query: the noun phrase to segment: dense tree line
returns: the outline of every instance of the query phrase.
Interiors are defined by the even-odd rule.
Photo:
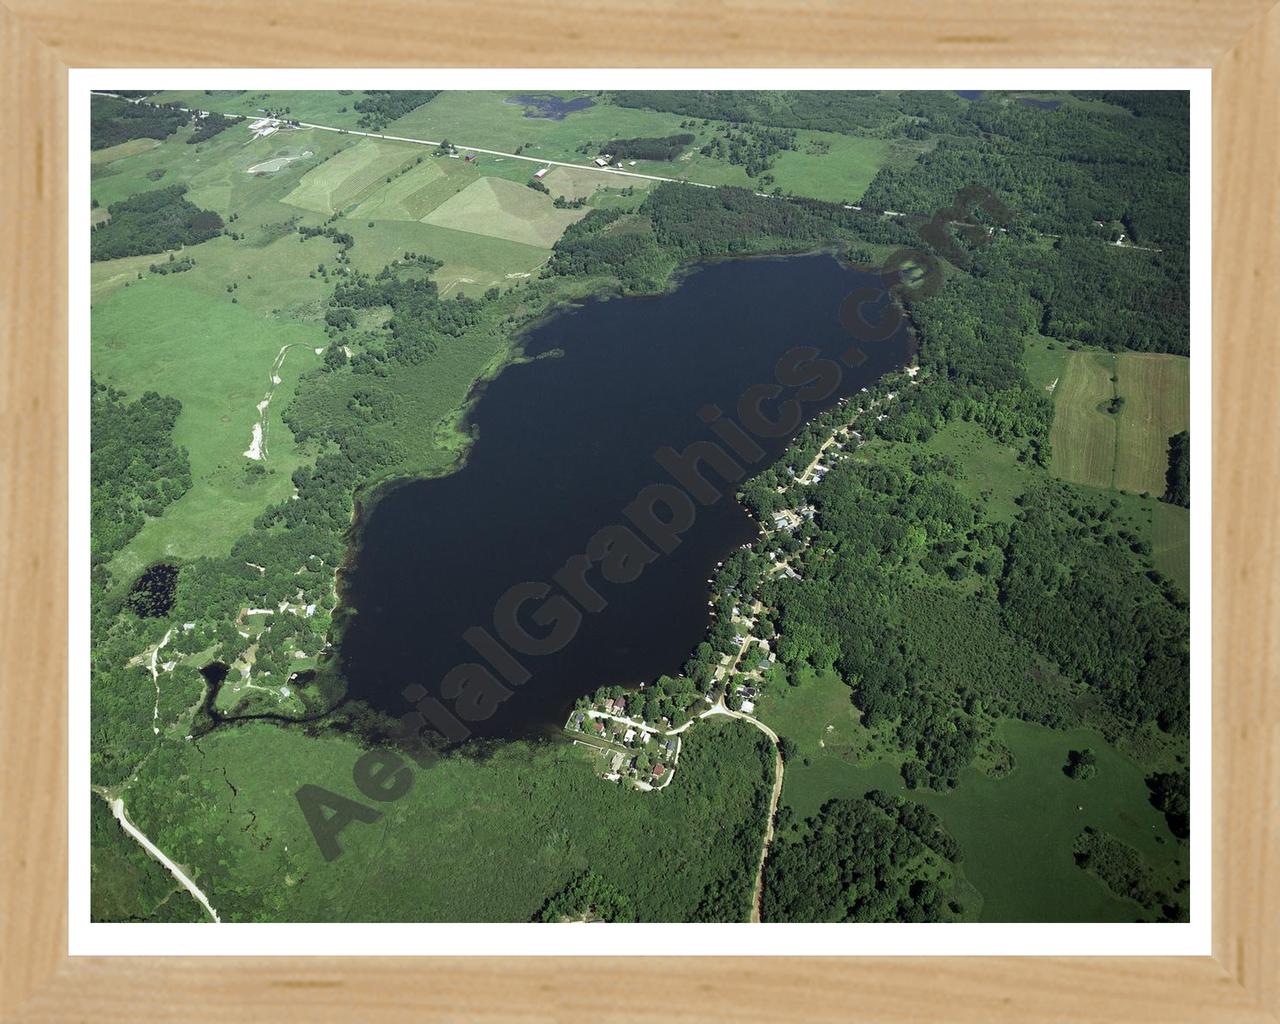
[[[439,94],[439,90],[365,90],[363,98],[353,104],[354,109],[362,114],[359,123],[362,128],[373,131],[378,131],[388,123],[397,119],[428,102]]]
[[[659,289],[676,262],[659,244],[648,222],[617,209],[593,209],[583,218],[568,227],[554,246],[549,270],[558,275],[581,276],[607,276],[616,278],[623,292],[643,292]]]
[[[699,150],[702,155],[726,161],[731,164],[743,166],[748,177],[755,178],[773,167],[775,157],[781,152],[797,148],[797,137],[794,130],[756,125],[746,125],[736,129],[726,128],[717,134]]]
[[[186,186],[181,183],[164,188],[137,194],[109,206],[110,220],[93,231],[91,238],[91,259],[96,261],[134,255],[154,253],[200,243],[220,234],[224,226],[222,219],[216,212],[202,209],[185,199]]]
[[[154,688],[145,666],[131,663],[147,643],[158,642],[165,629],[162,619],[145,618],[151,607],[149,582],[129,593],[114,587],[106,565],[138,533],[148,517],[155,517],[190,488],[192,482],[187,452],[173,444],[172,430],[182,406],[176,399],[148,391],[132,402],[119,391],[94,381],[91,388],[90,625],[91,774],[95,784],[109,785],[121,780],[158,741],[153,731]],[[172,599],[171,581],[167,572],[153,577],[160,598]],[[171,694],[190,705],[200,693],[168,682]]]
[[[1183,258],[1115,249],[1092,240],[1065,240],[1048,250],[1004,235],[974,253],[969,273],[951,276],[934,295],[915,299],[907,292],[903,297],[919,342],[919,365],[932,371],[932,379],[889,411],[889,419],[877,431],[892,440],[925,440],[946,421],[961,418],[981,423],[995,439],[1008,443],[1025,441],[1030,458],[1048,465],[1052,401],[1047,394],[1029,384],[1023,361],[1024,339],[1038,332],[1073,346],[1084,341],[1114,350],[1188,352],[1189,334]]]
[[[636,920],[630,901],[625,893],[588,869],[575,876],[565,888],[548,899],[535,917],[535,921],[552,923],[571,922],[632,922]]]
[[[835,667],[852,688],[852,696],[869,727],[890,723],[904,756],[903,776],[911,786],[954,787],[960,770],[971,761],[985,727],[982,711],[1053,722],[1061,713],[1032,670],[1032,651],[1002,628],[992,576],[999,571],[1004,530],[980,521],[972,504],[934,463],[922,462],[910,469],[846,462],[837,466],[810,496],[817,515],[792,541],[809,545],[791,556],[804,580],[774,579],[762,591],[765,603],[777,609],[779,659],[793,675],[806,663],[821,672]],[[976,594],[959,584],[975,574],[984,584]],[[753,505],[759,492],[753,487],[745,495]],[[926,573],[922,580],[911,570],[917,567]]]
[[[1011,272],[1042,306],[1040,333],[1069,342],[1100,346],[1112,351],[1127,350],[1189,354],[1189,266],[1185,249],[1171,248],[1158,254],[1100,244],[1096,239],[1062,238],[1047,253],[1028,247],[1017,249],[1018,265],[991,266],[991,273]]]
[[[692,711],[702,698],[703,692],[691,673],[674,677],[664,675],[642,690],[631,691],[619,686],[611,685],[598,688],[592,698],[580,698],[577,704],[580,708],[589,707],[592,701],[599,702],[606,698],[621,698],[627,701],[627,715],[657,726],[665,719],[670,726],[680,727],[691,719]]]
[[[1039,231],[1088,236],[1112,221],[1122,223],[1129,240],[1141,244],[1185,249],[1188,245],[1189,189],[1189,101],[1185,93],[1171,93],[1160,105],[1148,104],[1143,117],[1129,117],[1066,104],[1051,113],[989,96],[966,105],[953,132],[909,166],[885,166],[878,172],[862,199],[865,206],[924,214],[949,206],[958,189],[978,185],[997,193],[1019,214],[1019,223]]]
[[[962,101],[952,92],[910,92],[789,91],[717,90],[683,91],[679,90],[639,91],[613,92],[612,100],[620,106],[652,109],[708,120],[876,136],[906,135],[911,126],[921,124],[934,132],[951,129],[962,110]]]
[[[231,117],[214,112],[208,112],[202,117],[196,119],[193,132],[186,140],[188,144],[197,144],[215,136],[236,124],[239,118]]]
[[[175,923],[204,921],[208,919],[203,909],[173,878],[162,865],[148,854],[115,820],[106,800],[94,796],[90,812],[90,840],[94,855],[91,867],[90,910],[91,921],[114,922],[145,921]]]
[[[1155,909],[1159,904],[1168,902],[1168,897],[1157,891],[1157,885],[1151,870],[1137,850],[1109,834],[1088,825],[1077,836],[1072,850],[1078,866],[1097,875],[1115,895],[1133,900],[1145,909]]]
[[[388,266],[375,277],[357,274],[338,282],[331,302],[334,308],[364,309],[381,306],[390,307],[392,314],[388,323],[390,335],[384,350],[386,359],[408,365],[419,363],[435,352],[444,338],[456,338],[479,322],[482,301],[469,298],[462,294],[450,299],[441,299],[436,282],[428,277],[402,275],[402,268]]]
[[[679,156],[687,146],[694,141],[695,135],[682,133],[663,137],[614,138],[605,143],[602,148],[602,153],[608,154],[616,161],[635,159],[639,160],[670,161]]]
[[[179,568],[172,563],[162,562],[151,565],[135,580],[128,593],[126,602],[130,611],[141,618],[164,618],[172,608],[174,589]]]
[[[1168,448],[1168,468],[1166,472],[1166,489],[1162,499],[1167,502],[1189,508],[1190,504],[1190,443],[1188,431],[1183,431],[1170,437]]]
[[[1185,769],[1179,772],[1157,772],[1147,777],[1146,783],[1150,791],[1152,804],[1165,815],[1169,827],[1175,836],[1184,839],[1189,837],[1190,798],[1189,785],[1189,771]]]
[[[833,922],[940,921],[954,918],[960,905],[948,901],[950,873],[944,869],[949,858],[931,851],[914,828],[903,821],[917,822],[917,811],[895,807],[880,793],[877,799],[834,799],[824,804],[819,814],[775,838],[765,865],[762,919],[768,922]],[[921,822],[937,845],[954,851],[956,842],[935,821],[926,826]]]
[[[999,587],[1002,616],[1007,627],[1056,662],[1065,673],[1089,687],[1117,720],[1135,724],[1154,720],[1163,730],[1185,732],[1189,720],[1188,609],[1173,585],[1153,572],[1137,572],[1136,558],[1150,555],[1146,542],[1110,525],[1113,506],[1090,500],[1065,483],[1048,481],[1019,498],[1023,510],[1010,530]]]
[[[175,107],[130,102],[112,97],[93,95],[90,100],[90,149],[102,149],[137,138],[166,139],[189,121],[190,114]]]
[[[194,268],[196,264],[195,259],[189,256],[177,260],[172,252],[167,261],[150,264],[148,269],[150,273],[162,276],[186,272]]]
[[[354,238],[349,233],[336,228],[329,224],[315,226],[299,224],[297,228],[300,238],[304,241],[317,237],[329,238],[339,246],[340,251],[348,250],[355,246]]]
[[[94,381],[91,390],[90,422],[91,434],[91,550],[94,564],[106,561],[140,530],[147,517],[155,517],[190,488],[192,480],[187,452],[174,445],[172,433],[182,405],[177,399],[149,391],[130,403],[120,391]]]
[[[710,190],[666,183],[653,190],[640,210],[651,220],[658,242],[682,259],[697,259],[763,251],[805,251],[848,240],[919,247],[919,239],[894,220],[849,209],[840,204],[804,199],[787,200],[758,196],[748,189],[727,187]]]
[[[1021,515],[1012,523],[991,520],[955,486],[961,472],[950,458],[919,453],[906,460],[842,461],[803,496],[816,509],[813,521],[768,542],[798,570],[801,580],[769,575],[759,595],[776,612],[778,657],[791,677],[806,664],[819,672],[835,668],[846,681],[867,726],[890,725],[904,757],[903,776],[910,786],[950,787],[972,758],[992,716],[1007,715],[1058,728],[1087,721],[1115,730],[1130,730],[1149,720],[1172,732],[1184,731],[1188,709],[1187,608],[1172,586],[1150,568],[1150,549],[1115,517],[1116,503],[1093,500],[1069,485],[1047,480],[1020,499]],[[777,487],[815,452],[802,435],[796,453],[743,487],[743,500],[764,520],[778,507]],[[1082,686],[1094,695],[1086,705],[1077,700]],[[928,379],[918,389],[924,396],[938,386]],[[1098,611],[1083,619],[1075,610],[1086,607]],[[867,432],[888,426],[872,420]]]
[[[940,818],[921,803],[893,796],[878,790],[872,790],[865,794],[866,799],[875,804],[892,817],[896,817],[898,824],[910,831],[926,846],[945,859],[958,864],[963,860],[963,854],[959,843],[945,828]]]

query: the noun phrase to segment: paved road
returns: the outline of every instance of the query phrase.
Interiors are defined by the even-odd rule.
[[[465,145],[450,143],[457,150],[492,155],[534,163],[546,166],[560,166],[596,172],[612,176],[621,176],[693,185],[698,187],[711,188],[716,186],[679,179],[623,170],[616,168],[547,159]],[[297,122],[302,127],[339,133],[435,147],[439,147],[441,142],[333,127],[305,122]]]
[[[616,168],[547,159],[465,145],[451,144],[457,150],[492,155],[549,166],[563,166],[615,176],[620,176],[693,185],[697,187],[712,188],[716,186],[674,178],[623,170]],[[442,142],[337,127],[298,121],[299,127],[343,134],[416,144],[438,148]],[[108,96],[134,103],[143,103],[141,99],[129,99],[113,93],[94,91],[94,95]],[[224,114],[228,116],[248,119],[266,115]],[[193,112],[190,108],[178,107],[182,111]]]
[[[605,174],[665,182],[679,183],[704,188],[714,188],[718,186],[681,179],[642,173],[595,165],[553,160],[451,143],[454,149],[531,162],[547,166],[563,166]],[[439,147],[441,142],[355,130],[305,122],[295,122],[301,127],[338,133],[434,147]],[[92,95],[100,95],[125,100],[132,103],[144,103],[144,99],[132,99],[108,92],[94,91]],[[1117,243],[1102,243],[1123,248],[1159,252],[1161,249]],[[903,211],[883,210],[880,216],[891,217],[924,216],[910,214]],[[786,199],[794,198],[789,196],[777,196],[755,191],[756,197]],[[223,114],[227,116],[248,119],[269,115],[257,114],[247,115],[235,114]],[[861,205],[843,204],[845,209],[862,211]],[[194,112],[190,108],[178,107],[183,111]],[[958,225],[968,222],[952,221]]]

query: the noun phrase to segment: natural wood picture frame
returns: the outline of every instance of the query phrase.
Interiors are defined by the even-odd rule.
[[[1274,109],[1280,89],[1280,9],[1267,0],[1035,3],[898,4],[685,6],[666,0],[630,9],[561,0],[549,5],[314,2],[265,6],[232,0],[198,9],[170,0],[139,5],[68,0],[6,0],[0,8],[0,71],[4,84],[0,321],[3,325],[0,644],[5,699],[0,712],[0,1006],[4,1020],[624,1020],[634,1013],[602,1007],[586,979],[619,968],[629,988],[654,993],[667,1020],[1280,1021],[1280,705],[1276,621],[1280,598],[1275,500],[1280,457],[1275,448],[1280,371],[1265,349],[1280,317],[1280,297],[1267,272],[1280,263],[1280,141]],[[1081,66],[1210,67],[1213,75],[1214,506],[1213,956],[1193,958],[906,958],[721,960],[648,958],[608,964],[584,959],[70,958],[67,954],[67,350],[67,68],[78,66],[297,66],[314,66]]]

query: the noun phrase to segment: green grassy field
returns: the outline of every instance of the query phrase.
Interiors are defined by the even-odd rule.
[[[1124,461],[1126,473],[1143,475],[1122,492],[1109,494],[1121,502],[1121,513],[1128,525],[1151,543],[1153,565],[1189,594],[1189,511],[1155,499],[1163,493],[1167,452],[1160,447],[1160,431],[1186,419],[1189,363],[1181,357],[1122,354],[1118,360],[1119,387],[1127,380],[1138,382],[1127,388],[1125,407],[1117,417],[1096,412],[1098,404],[1111,395],[1106,364],[1116,359],[1109,353],[1070,352],[1063,344],[1038,335],[1025,342],[1024,361],[1032,385],[1052,390],[1055,400],[1055,420],[1051,435],[1054,473],[1070,480],[1062,469],[1063,463],[1080,475],[1096,472],[1093,485],[1109,491],[1113,481],[1104,459],[1107,444],[1131,447],[1134,456]],[[1089,434],[1097,438],[1093,449],[1082,448],[1075,439]],[[1068,366],[1074,367],[1070,384],[1064,385]],[[1156,498],[1140,498],[1140,491],[1147,490]],[[950,426],[938,435],[938,439],[951,432]],[[1064,453],[1057,445],[1066,443],[1068,450]],[[992,464],[988,456],[982,464]]]
[[[1081,729],[1054,731],[1020,721],[1001,721],[997,734],[1012,752],[1017,765],[1007,777],[996,779],[970,768],[963,772],[958,789],[948,794],[928,794],[924,801],[940,816],[966,851],[966,875],[984,894],[983,920],[1124,921],[1143,916],[1137,904],[1115,897],[1098,879],[1076,867],[1071,854],[1072,839],[1086,824],[1105,830],[1137,849],[1163,881],[1187,876],[1186,849],[1170,833],[1162,815],[1148,803],[1142,765],[1115,750],[1096,731]],[[1098,756],[1098,773],[1092,780],[1070,780],[1062,771],[1068,750],[1088,747]]]
[[[1168,463],[1168,437],[1189,427],[1189,361],[1186,357],[1148,354],[1126,353],[1117,356],[1118,391],[1127,401],[1118,419],[1117,456],[1115,488],[1136,492],[1164,493]]]
[[[352,265],[371,275],[408,252],[424,254],[440,260],[445,264],[432,275],[443,293],[452,295],[458,288],[471,295],[481,292],[492,286],[508,287],[533,275],[551,257],[549,249],[499,238],[422,223],[402,221],[376,221],[371,229],[365,221],[345,221],[345,229],[356,239],[357,245],[350,253]]]
[[[438,141],[447,137],[453,143],[511,152],[523,146],[523,155],[585,164],[598,154],[600,145],[613,138],[658,137],[688,132],[696,135],[696,142],[676,161],[627,161],[624,170],[709,184],[759,187],[742,166],[700,155],[697,151],[723,127],[721,121],[681,128],[681,115],[616,106],[597,95],[595,106],[570,114],[562,121],[524,117],[524,106],[509,101],[509,93],[452,91],[440,95],[386,127],[387,134]],[[801,131],[797,151],[780,153],[773,171],[778,187],[803,195],[836,201],[856,201],[882,165],[910,161],[921,151],[921,145],[823,132]],[[581,94],[563,93],[565,99]]]
[[[328,344],[321,321],[332,284],[316,271],[321,264],[332,266],[339,248],[327,238],[300,239],[293,223],[319,225],[330,210],[368,198],[368,208],[339,222],[357,241],[349,256],[353,266],[372,275],[409,251],[435,256],[445,264],[435,276],[443,294],[516,286],[528,280],[550,258],[549,246],[568,223],[587,212],[555,210],[548,197],[524,186],[531,164],[492,156],[473,163],[433,157],[420,146],[369,141],[308,129],[255,140],[235,126],[197,146],[186,145],[186,129],[164,142],[116,147],[100,162],[105,171],[93,181],[93,195],[104,205],[136,192],[181,181],[194,203],[219,212],[239,239],[224,235],[180,253],[196,263],[186,272],[158,277],[148,267],[169,261],[164,253],[94,263],[91,272],[94,374],[134,396],[150,388],[184,402],[174,439],[190,451],[194,487],[143,529],[112,563],[121,580],[157,557],[223,553],[268,505],[289,498],[291,470],[313,456],[297,450],[280,416],[291,400],[299,373],[320,361],[314,350]],[[445,347],[438,359],[399,376],[394,386],[425,430],[412,432],[399,473],[437,472],[454,462],[463,441],[456,428],[459,408],[472,382],[508,357],[510,341],[493,333],[484,344]],[[254,478],[245,473],[258,404],[267,396],[274,359],[285,345],[290,347],[265,415],[268,474]],[[455,212],[471,231],[396,218],[432,209],[476,183]],[[335,416],[347,415],[346,392],[333,396]]]
[[[1025,339],[1023,362],[1029,379],[1033,386],[1052,394],[1063,373],[1063,370],[1070,352],[1063,343],[1040,335],[1035,335]]]
[[[1111,353],[1073,352],[1067,360],[1063,374],[1054,391],[1055,409],[1050,438],[1053,449],[1053,467],[1056,475],[1072,482],[1110,487],[1114,480],[1116,459],[1117,417],[1102,409],[1116,394],[1112,378],[1115,372],[1115,358]]]
[[[419,221],[446,198],[465,187],[474,177],[466,174],[461,180],[456,176],[446,175],[442,160],[432,159],[410,169],[357,205],[351,213],[352,219],[362,218]]]
[[[506,157],[481,155],[472,160],[435,155],[428,150],[419,149],[418,156],[427,156],[420,164],[416,160],[402,175],[375,191],[347,214],[352,221],[369,220],[399,220],[420,221],[446,201],[483,178],[502,179],[522,185],[529,181],[537,165]]]
[[[188,186],[187,198],[198,206],[215,210],[226,219],[234,212],[239,218],[238,228],[242,230],[308,213],[279,201],[297,185],[300,178],[328,156],[354,143],[350,138],[328,132],[307,130],[283,132],[265,139],[253,139],[243,127],[234,126],[197,145],[187,145],[190,129],[183,129],[164,142],[115,159],[96,168],[91,181],[91,193],[103,207],[134,194],[179,183]],[[283,165],[274,172],[253,173],[251,169],[277,160]]]
[[[1157,568],[1180,585],[1185,595],[1190,596],[1190,513],[1188,509],[1160,501],[1150,500],[1152,523],[1151,541],[1153,548],[1153,560]]]
[[[284,201],[290,204],[313,212],[329,215],[343,210],[360,202],[424,154],[421,150],[408,144],[367,139],[362,139],[307,173]]]
[[[1104,829],[1138,849],[1161,878],[1175,879],[1185,868],[1186,851],[1169,832],[1162,815],[1149,805],[1142,766],[1113,747],[1094,729],[1056,731],[1012,719],[997,723],[996,738],[1011,750],[1017,766],[1008,775],[998,779],[976,768],[965,769],[954,792],[907,791],[892,759],[885,756],[890,741],[861,725],[848,688],[834,673],[805,677],[799,687],[782,687],[770,695],[759,714],[766,723],[798,744],[800,754],[787,765],[782,801],[800,817],[811,815],[827,800],[837,796],[856,797],[873,788],[921,800],[940,816],[964,849],[963,873],[982,895],[982,921],[1127,921],[1140,916],[1139,906],[1112,895],[1102,883],[1073,864],[1072,839],[1087,824]],[[1097,754],[1100,770],[1092,780],[1074,781],[1061,772],[1068,750],[1087,747]]]
[[[498,178],[483,177],[432,211],[425,219],[428,224],[550,249],[568,225],[586,216],[586,209],[556,209],[549,196],[517,183]]]
[[[320,363],[314,349],[326,343],[322,331],[313,326],[258,315],[243,304],[215,301],[201,291],[178,283],[184,275],[146,279],[116,292],[94,308],[92,368],[96,377],[135,396],[149,389],[178,398],[184,404],[174,431],[175,443],[189,450],[193,483],[191,489],[158,518],[149,520],[138,535],[117,555],[111,567],[125,578],[157,558],[225,553],[267,505],[287,499],[292,490],[290,474],[303,460],[280,416],[302,371]],[[245,457],[259,413],[256,406],[272,391],[266,419],[267,473],[254,479],[247,474]],[[280,383],[272,387],[271,369],[281,349],[291,345],[279,370]]]
[[[162,144],[161,140],[149,138],[138,138],[125,141],[116,145],[92,151],[90,157],[91,165],[96,166],[110,163],[123,158],[144,153]]]
[[[521,104],[508,102],[510,93],[449,91],[383,128],[386,134],[479,147],[540,158],[588,165],[604,142],[617,137],[664,136],[689,131],[697,137],[695,143],[676,161],[638,161],[624,170],[711,184],[759,188],[742,166],[703,156],[697,150],[725,126],[720,122],[700,122],[682,129],[680,115],[616,106],[600,95],[593,107],[571,114],[561,121],[525,117]],[[832,132],[800,131],[797,150],[779,153],[772,171],[777,187],[796,194],[836,201],[856,201],[881,166],[906,164],[933,143],[856,137]],[[159,94],[155,99],[229,113],[257,115],[262,108],[290,106],[291,116],[307,122],[356,130],[359,116],[350,106],[357,97],[331,93],[275,92],[227,93],[175,92]],[[327,215],[351,200],[341,193],[343,176],[331,172],[313,179],[289,200],[302,208]],[[616,188],[606,172],[566,168],[561,176],[571,187],[550,185],[554,194],[583,195],[590,189],[590,175]],[[525,181],[537,164],[507,158],[500,172],[495,166],[502,158],[479,156],[485,173]],[[281,139],[304,135],[329,135],[333,141],[350,143],[353,137],[323,132],[287,132],[270,138]],[[235,126],[199,148],[229,137],[242,142],[248,131]],[[161,146],[181,145],[190,129],[184,129]],[[360,188],[360,166],[347,167],[356,175],[348,187]],[[627,183],[643,187],[643,179],[623,179]],[[379,140],[366,140],[372,145],[393,145]],[[392,208],[400,199],[391,197]]]
[[[555,166],[542,179],[553,197],[564,196],[569,199],[590,197],[597,190],[609,184],[608,179],[603,174],[594,171],[562,166]],[[644,179],[637,179],[637,183],[647,184]]]
[[[1165,489],[1168,438],[1189,426],[1189,361],[1185,357],[1139,353],[1074,352],[1069,355],[1055,392],[1055,413],[1051,436],[1054,474],[1073,482],[1160,495]],[[1116,398],[1124,399],[1122,407],[1115,413],[1106,411],[1107,404]]]
[[[266,109],[277,110],[289,109],[288,117],[302,121],[344,128],[357,128],[361,114],[353,109],[353,104],[361,98],[361,92],[294,90],[245,90],[239,91],[188,90],[162,92],[151,97],[152,102],[175,103],[190,109],[204,109],[230,114],[260,116]]]
[[[1154,567],[1179,585],[1186,596],[1190,596],[1190,566],[1189,509],[1170,504],[1153,497],[1143,497],[1138,494],[1083,486],[1085,490],[1096,493],[1100,498],[1113,499],[1119,503],[1118,520],[1140,537],[1148,541],[1152,548],[1151,560]]]
[[[453,757],[427,769],[414,769],[414,787],[399,801],[379,805],[384,817],[373,825],[355,824],[341,833],[342,856],[326,864],[310,834],[294,794],[302,784],[320,785],[345,796],[358,797],[350,774],[362,751],[352,739],[334,733],[313,737],[263,724],[219,730],[201,740],[199,754],[188,744],[144,768],[124,796],[132,817],[172,857],[190,867],[224,920],[453,921],[527,920],[578,871],[590,867],[631,895],[646,920],[689,919],[709,883],[731,884],[744,906],[751,883],[743,874],[728,876],[726,835],[742,824],[758,839],[765,822],[754,806],[764,782],[754,728],[730,721],[706,723],[687,739],[682,755],[683,772],[661,793],[643,794],[596,778],[582,749],[566,744],[504,744],[483,758]],[[237,788],[234,803],[227,801],[228,780]],[[175,772],[186,775],[186,785],[174,787]]]
[[[91,168],[91,194],[104,207],[140,192],[164,187],[181,181],[188,182],[216,160],[203,146],[188,145],[185,140],[190,134],[190,128],[183,128],[165,140],[138,139],[95,152]]]
[[[832,201],[856,203],[882,166],[907,162],[929,146],[824,132],[798,132],[799,150],[784,152],[778,156],[773,171],[777,186],[787,192]]]
[[[600,144],[612,138],[669,135],[679,133],[679,115],[617,107],[596,97],[596,105],[571,114],[561,121],[539,118],[526,118],[521,104],[506,101],[513,95],[504,91],[447,91],[388,125],[385,133],[435,141],[446,139],[457,145],[469,145],[512,153],[521,146],[527,156],[586,163],[599,152],[595,149],[588,155],[576,151],[584,143]],[[567,98],[584,93],[557,93]]]
[[[904,463],[919,451],[942,454],[953,458],[961,471],[954,483],[962,493],[985,507],[992,520],[1012,520],[1020,511],[1015,499],[1033,484],[1035,471],[1027,463],[1018,461],[1017,452],[1012,448],[997,442],[978,424],[957,420],[947,424],[920,446],[906,446],[873,440],[859,451],[859,459]]]

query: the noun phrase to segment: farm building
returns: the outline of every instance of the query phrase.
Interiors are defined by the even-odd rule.
[[[543,167],[534,173],[533,177],[536,179],[541,179],[547,174],[550,169],[549,167]]]
[[[249,127],[254,136],[260,138],[266,137],[272,134],[278,130],[280,122],[276,119],[271,117],[265,117],[256,120],[251,123]]]

